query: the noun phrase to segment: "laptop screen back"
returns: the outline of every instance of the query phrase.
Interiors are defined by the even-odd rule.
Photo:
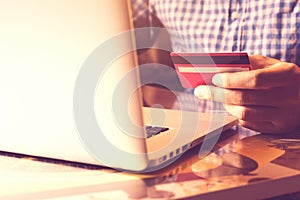
[[[86,98],[82,95],[82,100],[74,99],[76,90],[79,75],[93,53],[100,54],[97,48],[115,36],[131,28],[126,0],[80,0],[76,1],[70,0],[55,1],[49,0],[26,0],[22,1],[12,0],[10,1],[0,1],[0,24],[1,28],[0,37],[0,118],[1,122],[0,129],[0,150],[88,163],[99,164],[99,160],[90,154],[86,144],[82,140],[82,134],[86,134],[79,130],[76,124],[82,113],[74,111],[75,104]],[[99,76],[94,87],[94,105],[87,105],[87,107],[93,106],[97,122],[107,120],[101,125],[104,130],[111,130],[111,134],[107,134],[107,140],[122,151],[142,153],[138,159],[139,164],[127,162],[128,166],[123,161],[127,159],[125,153],[122,161],[110,161],[101,164],[125,168],[138,167],[143,168],[145,164],[145,145],[143,139],[139,138],[132,140],[130,135],[123,134],[123,139],[115,140],[122,132],[122,128],[114,125],[116,115],[120,119],[130,116],[136,125],[137,136],[142,136],[141,128],[142,124],[140,97],[137,91],[131,91],[137,87],[138,78],[133,76],[133,80],[129,84],[119,82],[125,74],[135,66],[135,60],[132,52],[122,55],[117,55],[108,70],[104,70]],[[112,103],[115,95],[115,86],[124,93],[118,95],[119,99],[113,103],[129,105],[127,113],[112,111],[113,107]],[[133,48],[131,41],[127,40],[118,44],[120,48]],[[129,96],[130,93],[130,99],[121,99]],[[79,113],[79,117],[73,116]],[[85,77],[87,81],[90,77]],[[84,110],[80,104],[80,109]]]

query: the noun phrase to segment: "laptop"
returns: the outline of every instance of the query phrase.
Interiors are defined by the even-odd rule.
[[[147,172],[160,169],[170,164],[190,148],[201,143],[202,152],[210,151],[221,132],[234,126],[238,123],[236,118],[222,114],[215,114],[192,112],[181,110],[170,110],[162,108],[144,108],[142,104],[136,54],[132,27],[131,6],[129,1],[123,0],[68,0],[58,1],[46,0],[42,1],[34,0],[13,0],[1,2],[0,10],[1,15],[0,50],[0,120],[0,150],[3,151],[79,163],[104,166],[136,172]],[[146,130],[158,127],[161,133],[147,137]]]

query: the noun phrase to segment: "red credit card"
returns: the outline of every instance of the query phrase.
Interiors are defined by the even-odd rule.
[[[194,88],[200,85],[208,85],[212,84],[212,78],[216,73],[227,72],[247,71],[250,70],[250,64],[248,54],[244,52],[208,53],[179,53],[173,52],[170,54],[178,75],[181,83],[184,88]]]

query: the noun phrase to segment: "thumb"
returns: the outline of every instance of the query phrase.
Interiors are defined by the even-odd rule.
[[[251,70],[261,69],[270,67],[275,64],[281,61],[279,61],[279,60],[260,55],[249,55],[250,66]]]

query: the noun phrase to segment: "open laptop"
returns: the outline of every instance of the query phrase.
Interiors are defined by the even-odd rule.
[[[90,164],[101,165],[126,170],[144,172],[160,169],[168,164],[189,148],[204,141],[208,141],[206,150],[209,150],[209,145],[213,146],[213,142],[222,131],[237,124],[236,118],[219,114],[209,114],[159,108],[142,108],[139,80],[136,70],[137,65],[132,32],[127,31],[133,29],[129,2],[125,0],[67,0],[57,1],[47,0],[41,1],[37,0],[11,1],[0,1],[0,24],[1,28],[0,37],[0,136],[0,150],[4,151]],[[164,127],[166,131],[151,137],[147,138],[145,125]],[[110,51],[115,52],[121,49],[121,55],[114,55],[110,58]],[[109,66],[100,66],[103,61],[109,61]],[[127,53],[128,48],[133,51]]]

